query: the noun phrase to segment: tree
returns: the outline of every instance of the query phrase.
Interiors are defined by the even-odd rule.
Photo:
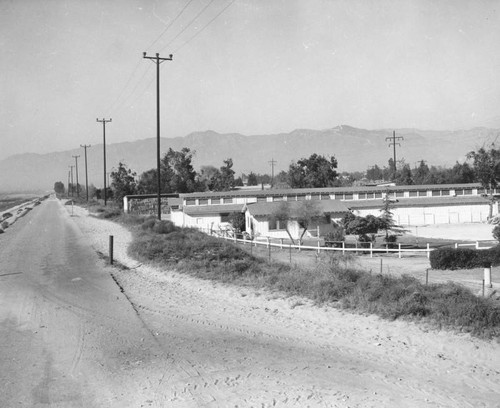
[[[299,237],[299,242],[302,243],[303,237],[309,228],[312,221],[319,218],[323,215],[318,205],[317,201],[306,200],[299,203],[295,202],[293,208],[289,202],[285,201],[281,202],[271,216],[271,220],[275,222],[279,222],[280,226],[284,226],[289,237],[293,244],[296,244],[289,229],[289,225],[290,221],[296,221],[302,230],[302,231]]]
[[[389,231],[392,231],[397,225],[393,218],[392,205],[395,201],[390,199],[387,194],[383,200],[383,206],[380,211],[381,211],[381,215],[378,217],[379,221],[379,229],[384,230],[385,232],[385,236],[384,240],[388,243],[391,242],[395,242],[396,235],[389,236]]]
[[[345,233],[351,235],[358,235],[358,240],[361,242],[374,242],[374,236],[379,230],[381,225],[380,220],[376,217],[370,214],[365,217],[357,216],[351,213],[347,213],[343,218],[342,223]]]
[[[233,163],[231,157],[223,161],[224,165],[220,169],[215,175],[213,181],[213,185],[211,190],[216,191],[228,191],[234,188],[235,182],[234,175],[235,173],[233,169],[232,171]]]
[[[413,183],[412,173],[409,165],[408,164],[404,164],[402,168],[396,172],[396,175],[395,180],[398,185],[412,185]]]
[[[425,184],[429,184],[429,180],[430,170],[424,160],[421,160],[418,167],[414,170],[413,175],[413,180],[415,184],[421,185]]]
[[[257,174],[253,173],[255,172],[250,172],[247,178],[247,185],[250,186],[257,186],[259,183],[257,178]]]
[[[64,194],[65,190],[65,186],[63,182],[59,181],[54,183],[54,190],[56,194]]]
[[[336,170],[337,166],[337,161],[334,156],[327,158],[321,155],[313,154],[308,158],[303,158],[295,163],[290,164],[288,174],[288,182],[291,188],[305,188],[309,187],[316,188],[334,186],[338,175]]]
[[[179,151],[174,151],[171,147],[163,159],[165,170],[167,179],[164,181],[169,185],[168,192],[185,193],[195,192],[197,188],[196,178],[197,174],[192,165],[192,160],[195,153],[188,148],[184,147]]]
[[[154,194],[157,189],[157,169],[151,169],[142,173],[139,177],[137,184],[137,190],[138,194]]]
[[[369,168],[366,172],[366,178],[371,181],[375,181],[382,180],[384,179],[384,175],[382,170],[379,166],[375,165],[373,167]]]
[[[229,217],[229,222],[235,230],[237,232],[241,232],[245,230],[246,222],[245,218],[245,214],[240,211],[236,211],[238,212],[233,212]]]
[[[500,177],[500,150],[495,149],[493,144],[492,144],[489,151],[481,147],[478,151],[472,151],[467,154],[467,160],[473,159],[473,167],[475,175],[477,181],[479,181],[488,194],[490,203],[489,204],[489,218],[492,218],[493,212],[493,204],[497,201],[493,195],[493,191],[498,185],[498,181]]]
[[[111,188],[113,192],[113,196],[115,201],[120,205],[123,201],[123,197],[137,193],[136,184],[136,173],[127,167],[124,163],[120,162],[117,170],[112,172],[110,176],[112,180],[111,184]]]

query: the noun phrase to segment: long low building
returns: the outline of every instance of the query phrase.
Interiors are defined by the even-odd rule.
[[[378,216],[385,200],[391,200],[391,210],[397,223],[401,225],[416,225],[479,222],[485,222],[490,215],[498,215],[498,204],[494,203],[486,196],[486,192],[479,183],[462,184],[395,186],[369,186],[266,190],[237,190],[225,192],[203,192],[180,194],[178,199],[169,198],[174,205],[165,208],[176,225],[207,229],[216,229],[228,222],[235,212],[245,213],[247,232],[269,236],[282,236],[287,233],[276,222],[274,214],[278,204],[282,202],[293,203],[310,200],[317,201],[323,215],[321,222],[315,227],[322,232],[328,230],[324,223],[331,223],[331,220],[340,218],[349,211],[361,216],[370,214]],[[136,200],[141,200],[140,196],[128,196],[124,202],[126,210],[145,207],[137,204]],[[287,229],[300,233],[296,226]],[[498,194],[495,189],[491,194]]]

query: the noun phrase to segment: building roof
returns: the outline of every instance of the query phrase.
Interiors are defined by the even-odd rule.
[[[482,205],[490,203],[487,198],[480,196],[444,196],[442,197],[431,197],[409,198],[398,198],[392,205],[393,208],[409,207],[420,207],[456,205]],[[351,209],[364,209],[383,208],[383,199],[372,199],[370,200],[358,200],[343,202]]]
[[[481,183],[464,183],[462,184],[439,184],[417,185],[383,186],[364,186],[342,187],[308,188],[290,189],[242,190],[238,190],[219,192],[199,192],[178,194],[182,198],[203,198],[226,197],[235,197],[280,196],[314,194],[326,193],[337,194],[345,193],[350,194],[355,193],[405,191],[456,189],[481,189]]]
[[[298,211],[304,203],[316,203],[314,205],[318,207],[322,213],[326,214],[339,213],[345,213],[349,211],[348,207],[345,202],[338,200],[327,200],[323,201],[292,201],[270,202],[249,203],[245,206],[252,216],[265,216],[272,215],[285,202],[289,207],[292,218]]]
[[[211,205],[189,206],[183,206],[183,212],[189,215],[200,216],[204,215],[208,215],[227,214],[235,212],[243,212],[244,208],[244,204],[227,204],[223,205]]]

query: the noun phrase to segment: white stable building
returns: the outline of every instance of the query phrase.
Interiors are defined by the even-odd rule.
[[[176,225],[206,229],[216,229],[228,222],[235,211],[245,213],[247,232],[267,236],[284,237],[283,228],[274,221],[273,213],[279,202],[285,201],[296,207],[300,201],[311,200],[317,201],[324,215],[315,227],[321,229],[321,234],[328,229],[327,225],[331,220],[340,218],[349,211],[361,216],[372,215],[379,216],[385,199],[391,200],[391,210],[397,223],[401,225],[416,226],[432,224],[445,224],[479,222],[485,222],[491,213],[494,216],[498,215],[498,204],[492,203],[479,183],[463,184],[392,186],[370,186],[267,190],[237,190],[225,192],[201,192],[185,194],[179,194],[178,204],[170,209],[170,218]],[[133,200],[140,200],[140,196],[129,196],[126,209],[141,207],[135,204]]]

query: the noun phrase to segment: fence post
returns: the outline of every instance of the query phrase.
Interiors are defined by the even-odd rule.
[[[487,267],[485,268],[484,269],[484,280],[483,280],[486,287],[490,288],[492,287],[491,278],[491,267]]]
[[[342,253],[344,256],[345,252],[345,243],[346,242],[342,241]]]
[[[428,278],[429,270],[427,267],[426,272],[426,285],[428,285]]]
[[[381,257],[380,262],[380,274],[384,273],[383,272],[383,260]]]
[[[320,255],[320,243],[318,240],[317,247],[318,248],[317,251],[318,255]]]
[[[370,242],[370,258],[373,258],[373,242]]]
[[[269,249],[270,245],[270,239],[271,238],[267,237],[267,246]]]
[[[427,243],[427,258],[430,259],[430,245],[431,244]]]
[[[299,238],[298,245],[298,249],[300,253],[301,250],[301,241]]]
[[[292,263],[292,245],[290,242],[289,247],[289,253],[290,263]]]
[[[284,241],[282,237],[280,240],[280,249],[283,249],[283,241]]]
[[[455,249],[458,249],[458,244],[459,243],[455,242]]]
[[[110,235],[109,238],[109,261],[110,265],[113,265],[113,235]]]
[[[476,241],[476,249],[479,249],[479,241]]]
[[[398,243],[398,257],[400,258],[402,257],[401,248],[401,243]]]
[[[271,249],[270,240],[268,236],[268,242],[269,258],[269,262],[271,262]]]

